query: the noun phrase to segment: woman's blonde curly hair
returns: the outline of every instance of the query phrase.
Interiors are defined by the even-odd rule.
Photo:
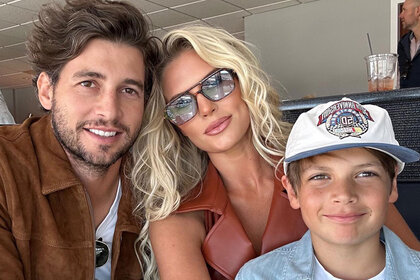
[[[271,166],[278,168],[280,160],[283,156],[288,132],[290,128],[289,124],[281,121],[281,113],[278,108],[280,104],[280,95],[270,86],[267,75],[260,69],[257,59],[244,43],[224,30],[205,26],[187,26],[168,33],[163,40],[163,59],[158,68],[158,78],[160,83],[153,86],[152,93],[145,110],[142,131],[133,147],[134,166],[131,177],[136,190],[137,202],[136,214],[143,218],[144,224],[138,239],[140,243],[140,252],[144,274],[144,279],[159,279],[157,268],[148,234],[149,224],[154,221],[164,219],[178,208],[181,202],[194,187],[200,183],[206,171],[208,163],[207,153],[199,149],[173,125],[164,116],[165,102],[161,86],[162,73],[167,65],[179,56],[184,50],[193,50],[206,62],[215,68],[225,68],[234,70],[239,82],[243,100],[247,104],[250,115],[252,142],[258,152]]]

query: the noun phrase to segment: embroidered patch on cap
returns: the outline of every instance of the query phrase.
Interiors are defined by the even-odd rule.
[[[351,136],[360,138],[360,135],[364,134],[369,128],[368,120],[374,121],[367,110],[363,106],[356,102],[349,100],[342,100],[327,108],[318,118],[318,122],[317,126],[325,123],[327,131],[333,135],[337,136],[341,139]]]

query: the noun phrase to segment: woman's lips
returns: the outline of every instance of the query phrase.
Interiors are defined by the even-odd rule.
[[[206,129],[204,133],[207,135],[216,135],[220,133],[230,124],[231,120],[231,116],[225,116],[227,117],[223,117],[211,123]]]

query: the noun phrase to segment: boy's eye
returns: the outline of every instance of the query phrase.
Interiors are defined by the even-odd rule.
[[[84,81],[79,84],[82,85],[84,87],[94,87],[94,83],[91,81]]]
[[[322,180],[330,178],[326,175],[324,174],[317,174],[317,175],[310,177],[309,181],[310,180]]]
[[[376,173],[369,171],[364,171],[359,173],[358,172],[357,177],[370,177],[377,176]]]

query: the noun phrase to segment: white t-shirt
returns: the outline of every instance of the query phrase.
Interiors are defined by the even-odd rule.
[[[420,45],[420,40],[416,41],[416,38],[414,36],[410,36],[410,51],[411,61],[417,53],[418,50]],[[413,33],[412,33],[411,34],[415,34]]]
[[[314,279],[317,280],[343,280],[335,277],[327,271],[325,269],[320,263],[316,257],[315,256],[316,262],[314,270]],[[380,273],[373,277],[366,280],[385,280],[385,272],[386,266]]]
[[[95,280],[106,280],[111,278],[111,265],[112,247],[112,243],[116,224],[117,220],[117,216],[118,208],[121,197],[121,181],[119,178],[119,181],[116,196],[112,205],[106,217],[98,227],[96,231],[96,239],[102,238],[102,242],[107,243],[109,250],[109,256],[107,261],[104,265],[100,267],[95,269]]]

